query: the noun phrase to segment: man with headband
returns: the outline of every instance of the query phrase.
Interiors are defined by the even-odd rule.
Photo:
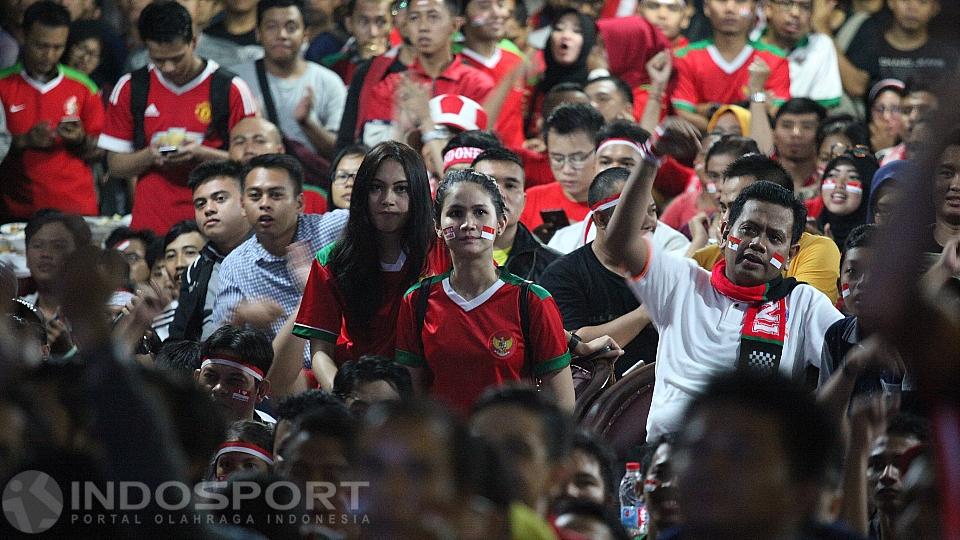
[[[700,129],[705,131],[709,117],[709,110],[717,105],[742,103],[748,101],[771,104],[777,107],[790,98],[790,82],[789,65],[782,50],[762,43],[749,41],[749,34],[753,27],[756,15],[756,0],[733,2],[725,0],[704,0],[704,12],[713,26],[713,38],[693,43],[677,51],[674,66],[677,73],[677,85],[671,97],[672,104],[679,114]]]
[[[825,330],[842,316],[824,295],[810,286],[782,276],[782,270],[797,253],[806,218],[806,210],[787,189],[769,182],[758,182],[745,189],[730,207],[728,222],[721,227],[721,244],[725,257],[708,272],[692,261],[658,250],[642,232],[645,219],[643,210],[650,204],[653,179],[662,157],[669,152],[677,157],[694,153],[698,145],[697,130],[687,123],[669,118],[643,146],[644,156],[625,187],[606,232],[611,263],[626,269],[630,276],[629,285],[660,332],[655,387],[647,423],[647,440],[652,442],[665,433],[679,430],[685,407],[706,388],[708,381],[720,374],[739,369],[768,375],[781,374],[795,380],[804,381],[809,367],[818,368]]]
[[[270,383],[266,376],[273,362],[273,349],[270,339],[260,331],[229,326],[223,326],[212,334],[201,346],[201,368],[194,371],[194,377],[204,391],[209,392],[214,401],[223,407],[225,417],[232,421],[258,419],[263,422],[276,423],[271,416],[255,409],[269,395]]]

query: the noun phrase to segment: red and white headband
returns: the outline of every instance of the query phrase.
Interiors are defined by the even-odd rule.
[[[445,171],[454,165],[465,164],[469,165],[484,150],[474,147],[458,147],[450,150],[443,156],[443,167]]]
[[[254,378],[257,381],[262,381],[265,375],[263,371],[255,365],[236,360],[224,358],[204,357],[200,367],[202,369],[210,365],[222,365],[235,368],[240,370]]]
[[[236,452],[247,454],[258,458],[270,465],[274,465],[273,453],[254,444],[240,441],[234,441],[221,444],[214,457],[214,461],[218,460],[223,454]]]

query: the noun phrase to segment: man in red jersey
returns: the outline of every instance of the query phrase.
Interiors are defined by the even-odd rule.
[[[255,100],[246,84],[228,72],[220,70],[215,62],[202,59],[195,54],[196,42],[189,13],[178,3],[149,4],[143,11],[139,21],[139,31],[146,44],[151,62],[146,72],[135,72],[121,78],[110,97],[106,123],[98,145],[109,151],[108,162],[112,175],[123,177],[137,176],[132,228],[150,228],[161,235],[175,222],[193,218],[192,194],[187,182],[189,171],[200,162],[227,158],[228,130],[243,118],[256,115]],[[133,98],[146,87],[142,118],[137,114]],[[218,107],[218,93],[211,91],[222,83],[224,87],[220,95],[227,101]],[[137,81],[141,75],[144,80],[141,87]]]
[[[675,52],[675,67],[678,79],[671,97],[672,104],[679,114],[705,132],[712,107],[717,105],[742,103],[748,100],[769,103],[777,107],[790,98],[789,64],[785,52],[775,46],[749,41],[749,34],[753,27],[756,15],[756,0],[705,0],[704,10],[713,28],[713,38],[693,43]],[[750,73],[757,70],[770,72],[762,91],[747,93]]]
[[[21,62],[0,73],[0,100],[3,104],[12,147],[0,166],[2,205],[0,209],[0,221],[25,220],[42,207],[86,215],[96,215],[98,209],[92,169],[84,159],[93,148],[103,124],[103,110],[95,84],[82,74],[57,63],[67,43],[70,20],[69,13],[64,7],[45,0],[32,5],[25,11],[23,24],[24,36]]]

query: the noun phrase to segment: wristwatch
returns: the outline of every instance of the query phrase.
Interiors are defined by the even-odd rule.
[[[436,140],[449,139],[452,135],[449,129],[443,125],[435,126],[421,135],[421,142],[424,144]]]
[[[571,332],[570,338],[567,344],[568,351],[573,353],[578,345],[583,341],[575,332]]]
[[[755,92],[750,95],[750,103],[758,103],[762,104],[767,102],[767,96],[766,92],[761,91],[759,92]]]

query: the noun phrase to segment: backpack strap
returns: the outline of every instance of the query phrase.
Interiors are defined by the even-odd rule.
[[[521,325],[522,336],[524,344],[524,370],[533,380],[533,352],[529,346],[530,342],[530,324],[529,301],[529,294],[531,282],[525,280],[519,287],[519,310]]]
[[[277,111],[272,96],[265,70],[264,60],[262,58],[255,61],[255,69],[258,82],[266,111],[267,120],[268,120],[279,126]]]
[[[431,277],[426,277],[420,280],[420,285],[414,293],[414,305],[417,336],[420,346],[420,353],[425,355],[423,344],[422,335],[428,304],[431,284]]]
[[[227,150],[229,143],[230,94],[232,81],[235,76],[232,72],[222,68],[217,68],[211,76],[210,98],[212,113],[212,118],[207,130],[207,137],[215,133],[220,136],[221,144],[220,149]]]
[[[133,123],[133,141],[135,150],[139,150],[146,147],[146,143],[144,127],[144,116],[146,108],[150,84],[150,78],[149,67],[145,66],[132,72],[130,81],[131,89],[130,107]]]

